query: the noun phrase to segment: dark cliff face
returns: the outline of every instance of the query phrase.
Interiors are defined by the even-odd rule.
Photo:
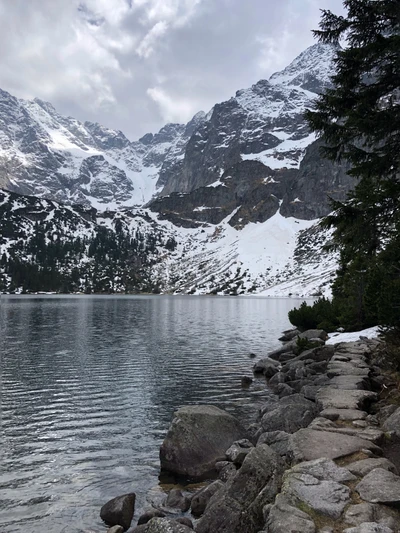
[[[281,208],[281,214],[286,217],[290,216],[302,219],[311,220],[327,215],[331,211],[330,198],[341,201],[345,200],[349,191],[355,187],[356,179],[348,175],[349,165],[344,161],[335,163],[323,157],[319,151],[324,144],[321,140],[317,140],[307,148],[305,155],[301,163],[297,176],[284,198]]]
[[[150,204],[150,209],[176,224],[186,227],[195,227],[202,223],[220,224],[226,217],[230,217],[229,224],[238,228],[245,226],[249,222],[263,222],[275,214],[279,208],[279,201],[288,191],[296,174],[296,171],[284,169],[275,171],[256,161],[242,161],[232,166],[219,178],[213,183],[208,186],[198,188],[188,193],[174,193],[157,199]]]
[[[196,227],[199,222],[218,224],[230,215],[229,224],[237,228],[241,228],[250,222],[263,222],[273,216],[279,209],[282,216],[311,220],[327,215],[331,211],[330,198],[337,200],[345,200],[348,192],[354,187],[355,180],[347,174],[348,166],[344,163],[334,163],[322,157],[320,150],[323,143],[319,140],[308,147],[299,169],[285,169],[274,170],[257,161],[241,161],[233,165],[211,184],[186,193],[174,193],[157,199],[150,203],[149,208],[175,224],[187,227]]]

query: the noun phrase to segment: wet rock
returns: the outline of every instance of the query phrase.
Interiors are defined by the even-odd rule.
[[[356,489],[362,499],[371,503],[400,504],[400,477],[382,468],[376,468],[368,473],[356,487]]]
[[[268,358],[266,358],[259,360],[253,367],[253,372],[256,374],[262,374],[266,377],[269,378],[271,377],[278,372],[278,367],[279,363],[278,362]]]
[[[362,477],[366,476],[370,472],[376,468],[381,468],[393,473],[397,475],[397,470],[394,464],[384,457],[374,458],[364,459],[347,465],[347,469],[351,472],[357,476]]]
[[[382,454],[382,450],[372,443],[357,437],[333,433],[329,431],[323,431],[305,428],[307,429],[301,429],[295,433],[290,437],[288,454],[294,463],[316,459],[323,457],[335,459],[349,455],[364,450],[370,450],[378,455]]]
[[[213,406],[207,405],[184,406],[176,412],[160,451],[161,468],[176,474],[198,478],[203,478],[213,472],[215,463],[225,458],[225,452],[233,442],[245,438],[246,432],[237,419],[226,412]]]
[[[224,484],[221,480],[217,480],[197,492],[196,492],[192,498],[191,503],[191,510],[192,514],[196,517],[200,517],[204,512],[209,501],[214,494],[224,486]]]
[[[246,439],[242,439],[242,440],[234,442],[229,448],[226,452],[226,458],[230,461],[238,465],[242,464],[247,454],[249,453],[250,449],[254,447],[250,441]]]
[[[178,489],[173,489],[169,491],[169,492],[165,501],[165,506],[170,508],[177,509],[181,510],[183,512],[187,511],[190,507],[190,499],[183,495],[182,491]]]
[[[279,491],[282,468],[282,463],[278,455],[265,444],[252,449],[246,457],[241,468],[237,472],[236,476],[226,482],[224,487],[211,498],[203,515],[197,524],[196,529],[197,533],[255,533],[261,529],[263,524],[263,514],[262,510],[265,505],[272,502]]]
[[[283,334],[278,340],[282,342],[288,342],[292,340],[297,337],[300,333],[301,332],[297,329],[290,329],[292,330],[287,330],[283,332]]]
[[[122,495],[112,499],[102,506],[100,513],[100,517],[107,525],[112,526],[120,525],[126,531],[130,526],[133,517],[135,504],[136,495],[133,493],[128,494]]]
[[[242,387],[248,387],[253,383],[253,379],[252,378],[247,376],[243,376],[241,379],[241,383]]]
[[[315,533],[316,529],[314,522],[309,515],[292,505],[289,501],[283,494],[279,494],[276,498],[275,503],[270,509],[266,524],[268,533]]]

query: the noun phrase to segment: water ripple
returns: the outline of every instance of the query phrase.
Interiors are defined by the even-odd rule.
[[[212,403],[244,418],[253,417],[257,407],[269,397],[262,380],[245,390],[240,387],[240,377],[251,372],[250,351],[262,356],[277,345],[276,338],[287,322],[287,313],[296,301],[245,298],[185,297],[35,297],[2,297],[0,305],[1,407],[0,458],[0,533],[43,532],[54,533],[104,529],[98,515],[101,505],[114,496],[129,491],[137,492],[137,513],[146,506],[146,496],[158,483],[159,466],[158,451],[174,411],[183,404]]]

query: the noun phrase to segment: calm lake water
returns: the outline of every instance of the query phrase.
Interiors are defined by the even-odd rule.
[[[210,403],[226,409],[251,424],[256,407],[267,400],[269,394],[261,380],[246,391],[240,387],[240,377],[245,374],[250,375],[253,362],[249,357],[250,351],[261,357],[279,345],[277,339],[283,329],[289,326],[286,313],[302,300],[289,299],[170,296],[106,297],[66,296],[34,297],[0,296],[0,533],[76,533],[84,531],[101,532],[107,530],[99,517],[100,506],[113,497],[133,490],[137,495],[135,519],[153,498],[158,498],[165,487],[159,484],[159,448],[174,412],[179,406],[196,403]]]

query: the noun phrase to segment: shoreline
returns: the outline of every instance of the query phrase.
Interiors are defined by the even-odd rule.
[[[377,391],[384,381],[373,361],[379,340],[365,338],[362,331],[357,333],[362,339],[341,342],[342,334],[301,353],[297,353],[293,340],[288,342],[255,364],[256,373],[266,376],[266,386],[276,394],[275,401],[262,408],[258,422],[252,421],[247,443],[239,440],[226,453],[225,461],[218,463],[219,477],[194,494],[187,493],[180,496],[189,500],[189,509],[171,512],[173,506],[164,507],[162,515],[148,516],[148,520],[128,530],[133,533],[178,532],[187,533],[194,530],[199,533],[265,533],[315,532],[334,533],[362,533],[372,531],[387,533],[400,531],[400,480],[396,466],[383,457],[382,445],[385,449],[400,436],[394,431],[387,430],[387,420],[394,416],[396,406],[382,406]],[[395,486],[396,505],[385,500],[383,495],[369,494],[385,486],[386,482]],[[192,520],[192,525],[176,522],[178,517]],[[232,502],[239,506],[240,512],[232,511]],[[371,480],[371,476],[380,478],[379,484]],[[198,500],[202,500],[200,516],[198,512]],[[260,474],[266,467],[269,473]]]

